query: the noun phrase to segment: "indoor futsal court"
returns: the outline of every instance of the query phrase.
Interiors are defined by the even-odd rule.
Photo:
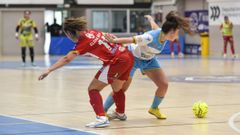
[[[235,0],[104,0],[88,1],[84,0],[0,0],[0,135],[240,135],[240,38],[240,0]],[[129,87],[125,93],[123,92],[129,82]],[[111,98],[112,105],[108,106]],[[110,107],[107,111],[106,106]],[[123,47],[122,44],[128,45]]]
[[[55,135],[74,135],[107,134],[111,135],[120,134],[158,134],[174,135],[176,134],[183,135],[187,134],[192,135],[212,135],[216,134],[221,135],[235,135],[239,134],[240,121],[239,110],[240,106],[239,91],[239,59],[232,61],[231,59],[223,60],[220,58],[208,58],[204,59],[197,57],[187,57],[183,59],[172,59],[168,57],[160,57],[158,58],[169,79],[169,90],[166,99],[160,107],[169,117],[165,120],[159,120],[151,116],[147,111],[152,98],[155,87],[151,81],[139,72],[135,76],[132,84],[126,96],[126,112],[128,116],[128,121],[119,121],[117,120],[111,121],[111,126],[106,128],[94,129],[85,128],[84,125],[93,119],[91,116],[94,115],[89,104],[86,90],[89,83],[100,65],[95,59],[81,57],[68,66],[66,66],[50,76],[44,81],[40,82],[36,79],[46,65],[42,56],[37,59],[37,67],[33,67],[22,68],[18,63],[18,59],[11,57],[1,57],[1,99],[0,133],[4,135],[32,134]],[[194,117],[192,110],[193,103],[199,100],[205,101],[209,107],[209,111],[206,117],[201,119]],[[105,98],[110,90],[110,86],[101,92]],[[54,62],[57,58],[53,58],[50,62]]]

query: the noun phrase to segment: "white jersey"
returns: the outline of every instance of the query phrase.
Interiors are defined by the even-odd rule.
[[[165,45],[168,41],[163,42],[165,43],[160,43],[160,39],[161,29],[157,29],[157,30],[148,31],[142,35],[134,36],[134,41],[135,39],[136,44],[130,44],[128,47],[128,49],[132,52],[135,57],[145,60],[149,60],[155,57],[155,55],[161,53]]]

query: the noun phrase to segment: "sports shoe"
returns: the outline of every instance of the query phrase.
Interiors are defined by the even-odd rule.
[[[148,111],[148,112],[156,117],[156,118],[161,119],[166,119],[167,118],[166,115],[162,114],[159,109],[160,108],[153,109],[155,108],[150,108]]]
[[[105,112],[105,116],[109,119],[109,114],[108,116],[107,112]]]
[[[117,112],[113,111],[112,113],[107,115],[109,120],[120,119],[118,120],[124,121],[128,118],[127,117],[124,113],[122,114],[121,114]]]
[[[238,58],[237,57],[237,55],[233,54],[232,55],[232,59]]]
[[[223,54],[223,58],[226,58],[227,56],[227,54]]]
[[[34,68],[36,65],[33,61],[31,64]]]
[[[24,61],[22,64],[22,67],[25,67],[26,65],[26,63]]]
[[[180,58],[184,57],[184,55],[181,51],[179,54],[178,52],[178,57]]]
[[[106,127],[110,125],[110,123],[107,117],[105,116],[96,116],[96,121],[94,122],[92,122],[88,124],[86,124],[86,127],[95,128],[99,128]]]
[[[171,58],[174,58],[175,56],[174,52],[171,52]]]

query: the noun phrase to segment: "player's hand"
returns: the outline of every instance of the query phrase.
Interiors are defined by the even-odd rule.
[[[39,38],[38,34],[35,34],[35,40],[38,41],[39,39]]]
[[[104,37],[110,42],[113,43],[115,43],[115,40],[113,40],[117,37],[112,35],[112,34],[107,33],[105,35],[104,33]]]
[[[114,39],[118,37],[113,34],[108,33],[113,39]]]
[[[15,37],[18,41],[19,37],[19,34],[17,33],[15,33]]]
[[[152,16],[148,15],[143,16],[149,21],[150,21],[154,20]]]
[[[44,78],[48,76],[51,71],[49,70],[47,70],[41,74],[38,78],[39,81],[44,79]]]

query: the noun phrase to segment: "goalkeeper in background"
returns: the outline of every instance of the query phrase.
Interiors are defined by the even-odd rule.
[[[32,29],[34,30],[35,34],[35,39],[38,40],[38,29],[37,29],[35,21],[30,18],[31,12],[32,11],[24,11],[24,17],[20,19],[17,25],[16,30],[16,35],[15,33],[16,38],[20,40],[20,42],[19,44],[21,48],[22,64],[22,66],[26,66],[26,48],[28,47],[29,49],[31,61],[32,66],[36,66],[34,62],[34,49],[33,38]]]

